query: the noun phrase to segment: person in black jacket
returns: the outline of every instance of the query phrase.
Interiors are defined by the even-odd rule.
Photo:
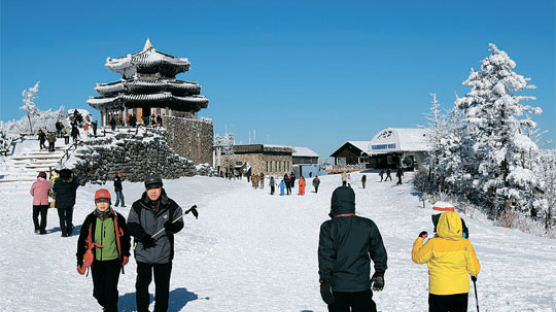
[[[123,271],[123,267],[128,263],[130,254],[130,237],[127,228],[125,218],[110,207],[111,196],[108,190],[104,189],[99,189],[95,194],[95,210],[88,215],[83,223],[77,243],[77,271],[81,274],[85,274],[87,268],[85,262],[92,261],[91,267],[93,283],[93,295],[104,309],[103,311],[117,312],[118,294],[117,288],[120,271]],[[90,249],[90,253],[86,256],[86,251]]]
[[[134,202],[130,211],[128,219],[128,227],[130,234],[136,239],[135,257],[137,264],[136,297],[137,308],[138,312],[147,312],[150,300],[148,288],[152,280],[153,270],[155,282],[155,312],[167,311],[168,305],[171,272],[174,253],[174,234],[179,232],[184,227],[182,210],[176,202],[168,198],[162,186],[162,179],[157,175],[149,175],[145,181],[145,191],[140,199]]]
[[[72,219],[76,196],[76,191],[79,185],[76,179],[73,178],[71,169],[61,169],[59,177],[54,184],[53,189],[55,200],[55,207],[57,208],[60,222],[60,226],[62,233],[61,237],[68,237],[72,235],[73,228]]]
[[[121,207],[126,207],[125,202],[125,201],[122,190],[123,190],[122,185],[121,176],[122,178],[122,173],[120,172],[118,172],[116,177],[114,181],[114,187],[116,195],[116,200],[115,207],[118,207],[120,200],[122,204]]]
[[[328,310],[332,312],[339,311],[368,311],[376,311],[376,305],[372,299],[372,293],[371,288],[376,291],[381,291],[384,286],[384,274],[387,268],[387,254],[378,228],[372,220],[355,215],[355,194],[351,187],[341,186],[334,190],[331,201],[331,211],[329,215],[332,219],[323,223],[320,228],[318,254],[321,298],[328,304]],[[375,272],[370,279],[370,258],[374,263]]]

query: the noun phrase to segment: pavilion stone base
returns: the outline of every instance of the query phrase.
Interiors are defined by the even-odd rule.
[[[205,163],[212,164],[213,158],[213,140],[214,134],[212,120],[208,119],[192,119],[181,117],[163,116],[163,125],[167,130],[167,134],[166,138],[169,146],[180,155],[198,164],[203,164]]]
[[[142,181],[151,173],[156,172],[166,179],[173,179],[185,176],[192,176],[197,174],[206,175],[212,175],[212,171],[201,166],[197,166],[191,161],[177,154],[167,143],[165,138],[166,130],[149,130],[145,132],[141,132],[136,135],[134,131],[130,133],[119,132],[114,136],[85,139],[75,154],[76,161],[74,170],[81,184],[88,182],[97,183],[102,183],[113,180],[118,172],[122,172],[122,179],[134,182]]]

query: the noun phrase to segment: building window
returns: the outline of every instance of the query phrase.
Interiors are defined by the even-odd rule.
[[[269,165],[268,167],[269,164],[267,160],[266,163],[266,172],[269,172]]]
[[[287,170],[289,173],[290,169],[290,162],[289,161],[285,162],[287,163]]]
[[[278,161],[279,167],[279,171],[281,172],[282,171],[281,164],[283,163],[279,162]]]

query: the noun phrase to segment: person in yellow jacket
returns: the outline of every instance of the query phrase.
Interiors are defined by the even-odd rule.
[[[451,211],[446,211],[440,215],[437,227],[437,235],[424,243],[428,232],[421,232],[413,245],[412,254],[412,260],[418,264],[427,263],[429,271],[429,312],[452,312],[467,311],[468,296],[469,290],[469,274],[475,279],[480,270],[480,264],[470,241],[462,237],[462,222],[458,213]]]

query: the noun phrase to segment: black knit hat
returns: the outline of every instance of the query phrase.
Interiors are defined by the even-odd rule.
[[[145,188],[147,188],[148,190],[149,186],[156,188],[161,187],[162,187],[163,183],[162,180],[158,174],[151,174],[146,178],[144,182]]]

